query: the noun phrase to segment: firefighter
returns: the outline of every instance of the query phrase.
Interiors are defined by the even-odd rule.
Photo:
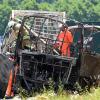
[[[8,27],[11,28],[12,28],[12,34],[11,32],[13,39],[17,39],[18,33],[21,26],[21,24],[14,21],[10,21],[8,24]],[[31,45],[30,40],[30,38],[28,30],[24,27],[23,28],[21,31],[22,35],[23,33],[23,37],[22,41],[23,39],[22,44],[22,49],[25,49],[25,47],[29,47]]]
[[[10,38],[10,42],[15,40],[16,40],[19,32],[19,30],[21,26],[21,24],[13,21],[11,21],[8,23],[8,27],[11,29]],[[7,87],[5,95],[6,98],[8,98],[15,95],[14,94],[14,93],[12,88],[14,75],[13,74],[13,70],[11,69],[10,73]],[[22,44],[22,48],[23,50],[25,46],[29,46],[30,44],[30,38],[29,33],[25,28],[24,26],[21,33],[23,34]],[[16,66],[17,66],[16,64],[14,71],[15,70],[16,73],[17,69],[16,71],[17,68]],[[17,44],[14,44],[14,48],[15,46]],[[11,43],[13,44],[15,42]],[[11,49],[11,48],[10,47],[10,49]],[[10,60],[11,60],[11,59],[10,58]]]
[[[61,31],[58,35],[57,39],[58,43],[58,47],[60,51],[62,56],[66,56],[70,57],[70,53],[71,55],[70,51],[70,47],[73,42],[73,36],[71,32],[69,31],[68,30],[68,26],[66,25],[62,25],[61,30]]]

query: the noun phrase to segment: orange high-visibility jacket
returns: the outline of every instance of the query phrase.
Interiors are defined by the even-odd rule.
[[[58,36],[57,38],[59,42],[60,49],[61,53],[63,56],[67,56],[70,57],[70,45],[73,41],[73,37],[71,32],[69,31],[62,31]],[[61,42],[62,41],[64,42]]]

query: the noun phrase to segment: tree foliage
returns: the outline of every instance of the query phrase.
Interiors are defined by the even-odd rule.
[[[9,21],[9,16],[11,12],[11,8],[5,4],[4,5],[0,4],[0,35],[2,35],[4,33],[5,29],[5,28],[7,25],[8,19]]]
[[[69,18],[74,19],[80,21],[100,21],[100,4],[99,0],[0,0],[0,34],[2,35],[4,32],[6,26],[9,19],[10,14],[12,9],[18,9],[22,10],[20,9],[31,10],[38,10],[55,11],[63,11],[63,12],[65,11],[68,17]]]

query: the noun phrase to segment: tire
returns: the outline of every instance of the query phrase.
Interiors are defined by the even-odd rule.
[[[0,54],[0,99],[4,97],[5,95],[5,94],[7,87],[8,82],[10,73],[10,71],[12,68],[13,64],[12,63],[7,56]]]

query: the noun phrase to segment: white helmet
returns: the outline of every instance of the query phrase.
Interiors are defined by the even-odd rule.
[[[9,28],[13,27],[16,22],[12,21],[10,21],[9,20],[8,25]]]
[[[21,26],[21,24],[14,21],[9,21],[8,24],[9,29],[10,28],[14,26],[15,31],[16,30],[20,30],[19,29]]]

